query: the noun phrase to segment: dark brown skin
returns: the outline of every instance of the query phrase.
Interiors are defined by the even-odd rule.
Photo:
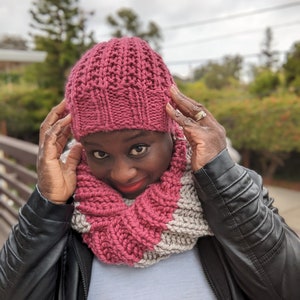
[[[71,133],[70,127],[71,119],[70,115],[64,116],[65,106],[64,100],[52,109],[43,122],[40,129],[40,134],[39,151],[37,161],[38,187],[42,195],[50,201],[57,204],[65,204],[68,199],[73,195],[76,187],[76,168],[80,161],[82,149],[81,143],[76,143],[72,146],[69,154],[65,162],[60,161],[60,157],[69,138]],[[197,170],[201,168],[218,155],[226,146],[225,130],[216,120],[209,111],[200,104],[184,95],[174,86],[170,90],[173,99],[177,107],[176,111],[169,103],[166,107],[166,111],[170,117],[183,127],[184,133],[192,148],[192,169]],[[204,110],[207,115],[202,119],[195,122],[195,116],[200,110]],[[170,136],[165,134],[166,144],[170,141]]]
[[[99,132],[83,137],[81,142],[85,150],[88,164],[94,176],[108,184],[118,191],[125,197],[130,199],[134,199],[140,194],[151,184],[158,181],[162,175],[168,168],[171,160],[173,149],[173,141],[170,133],[165,133],[141,130],[119,130],[121,131],[103,132]]]
[[[64,100],[52,109],[45,119],[40,128],[39,149],[37,161],[38,187],[43,196],[50,201],[57,204],[64,204],[74,192],[76,185],[76,168],[80,160],[82,148],[81,144],[77,143],[71,149],[65,163],[60,160],[60,156],[62,153],[67,142],[71,132],[70,128],[71,116],[69,115],[62,117],[65,110],[65,102]]]
[[[184,133],[192,148],[192,169],[195,171],[203,167],[210,161],[218,155],[222,150],[226,148],[226,133],[224,127],[220,125],[210,112],[202,105],[184,95],[174,86],[170,90],[173,101],[177,104],[177,111],[168,103],[166,109],[170,117],[183,127]],[[194,120],[195,115],[202,110],[206,112],[206,117],[198,121]]]

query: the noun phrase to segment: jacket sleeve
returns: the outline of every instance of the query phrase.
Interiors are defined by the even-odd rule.
[[[224,250],[236,280],[250,299],[300,299],[300,239],[287,225],[276,209],[272,205],[273,199],[269,197],[267,190],[263,187],[261,177],[253,171],[247,169],[234,163],[225,150],[216,158],[194,174],[196,187],[205,215],[211,228]]]
[[[70,227],[70,221],[73,210],[73,205],[68,204],[64,205],[56,205],[40,197],[39,192],[35,190],[26,204],[21,209],[19,213],[19,221],[13,228],[6,242],[0,252],[0,299],[20,300],[25,299],[54,299],[55,289],[58,275],[57,262],[61,256],[66,243],[68,234]]]

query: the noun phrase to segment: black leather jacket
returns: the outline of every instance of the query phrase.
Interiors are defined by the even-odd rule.
[[[267,192],[262,186],[262,180],[256,173],[234,164],[228,155],[227,151],[223,151],[218,157],[194,174],[195,184],[207,219],[216,236],[200,238],[197,245],[203,266],[208,280],[218,299],[236,299],[275,300],[279,299],[294,300],[300,299],[300,240],[277,213]],[[41,198],[35,190],[28,202],[20,211],[18,224],[14,227],[10,236],[0,253],[0,300],[43,300],[61,299],[71,300],[87,298],[93,256],[89,249],[81,242],[81,237],[70,229],[70,220],[73,210],[72,204],[56,205]]]

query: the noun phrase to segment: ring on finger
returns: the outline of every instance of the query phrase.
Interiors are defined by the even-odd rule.
[[[207,114],[206,113],[204,110],[200,110],[194,117],[194,118],[196,122],[199,121],[205,117],[206,117]]]

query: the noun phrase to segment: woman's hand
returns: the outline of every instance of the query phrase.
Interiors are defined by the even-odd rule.
[[[70,150],[65,162],[61,161],[60,157],[65,148],[67,142],[71,132],[70,126],[71,120],[71,116],[69,115],[64,116],[65,108],[65,99],[62,102],[53,108],[42,123],[40,128],[39,145],[39,149],[37,161],[38,187],[41,194],[50,201],[57,204],[64,204],[74,192],[76,185],[76,168],[80,160],[81,156],[82,147],[80,143],[76,143]]]
[[[178,90],[176,86],[172,86],[170,90],[173,100],[176,105],[176,109],[175,110],[169,102],[166,107],[168,115],[180,125],[183,129],[184,133],[192,148],[192,160],[191,158],[192,169],[195,171],[201,168],[218,155],[222,150],[226,148],[226,135],[224,127],[220,125],[209,111],[202,105],[184,95]]]

